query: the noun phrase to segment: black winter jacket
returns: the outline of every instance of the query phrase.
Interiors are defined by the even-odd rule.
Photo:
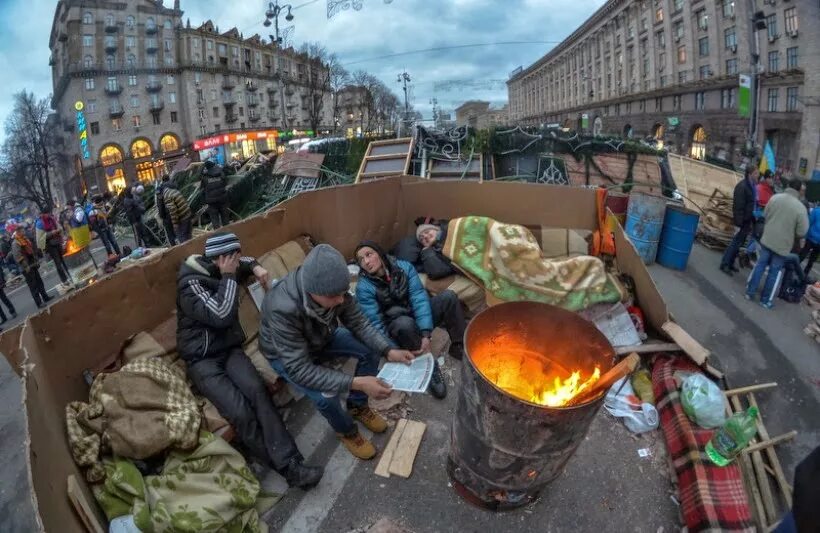
[[[140,198],[131,194],[127,194],[124,199],[123,205],[128,222],[133,224],[141,220],[141,218],[145,211],[144,204]]]
[[[205,203],[210,205],[217,204],[222,204],[228,202],[227,187],[227,179],[224,174],[222,167],[218,165],[215,165],[203,173],[201,181]]]
[[[441,279],[458,273],[451,260],[443,254],[442,249],[447,236],[447,222],[440,225],[441,233],[438,241],[433,245],[422,250],[420,256],[420,260],[423,266],[423,271],[427,274],[430,279],[435,280]]]
[[[214,263],[198,255],[192,255],[184,262],[179,271],[178,280],[177,311],[178,311],[177,344],[180,355],[187,363],[210,357],[221,357],[234,348],[241,347],[245,340],[245,335],[240,325],[238,314],[240,284],[252,275],[253,268],[258,264],[253,258],[243,257],[235,275],[222,276]]]
[[[170,216],[164,202],[164,190],[168,187],[168,183],[162,183],[155,189],[155,205],[157,206],[157,210],[159,218],[164,221],[170,221]]]
[[[755,192],[754,187],[749,180],[744,178],[735,186],[733,194],[733,221],[735,226],[740,227],[746,223],[750,223],[754,220],[755,200]]]

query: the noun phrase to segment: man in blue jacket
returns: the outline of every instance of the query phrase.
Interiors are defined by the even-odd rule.
[[[378,244],[370,241],[363,241],[356,249],[357,262],[362,269],[356,291],[358,301],[367,318],[398,347],[422,354],[430,351],[430,340],[433,328],[440,325],[446,328],[451,339],[450,355],[459,359],[462,357],[465,322],[463,311],[455,293],[448,290],[430,299],[413,265],[408,262],[388,256]],[[430,385],[431,393],[438,398],[445,398],[446,386],[436,362]]]
[[[809,230],[805,239],[805,244],[799,255],[801,262],[808,257],[808,262],[805,267],[805,275],[809,276],[815,262],[820,254],[820,206],[816,206],[811,210],[809,220]]]

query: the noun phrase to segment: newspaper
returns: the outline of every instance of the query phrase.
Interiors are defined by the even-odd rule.
[[[383,380],[392,386],[394,390],[413,393],[422,393],[426,391],[432,376],[434,365],[434,356],[429,352],[415,358],[411,365],[400,363],[388,362],[384,364],[377,377]]]
[[[266,290],[261,283],[257,281],[249,285],[247,289],[257,308],[261,312],[262,305],[265,297]],[[269,287],[274,285],[277,280],[271,280]]]

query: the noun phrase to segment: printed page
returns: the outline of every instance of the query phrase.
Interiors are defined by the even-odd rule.
[[[428,352],[414,359],[413,363],[410,365],[400,363],[386,362],[377,377],[390,384],[394,390],[413,393],[422,393],[427,390],[432,374],[434,366],[434,359],[432,353]]]

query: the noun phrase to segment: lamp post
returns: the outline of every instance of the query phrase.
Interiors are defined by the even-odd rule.
[[[403,123],[409,123],[409,114],[408,91],[408,82],[412,81],[410,75],[405,71],[398,75],[397,82],[399,83],[403,83],[404,98],[405,110]]]
[[[278,0],[273,2],[269,2],[267,11],[265,13],[266,18],[262,25],[269,28],[273,23],[275,35],[270,36],[281,50],[283,38],[280,36],[279,21],[279,16],[283,10],[287,9],[285,20],[289,22],[293,20],[292,7],[290,4],[280,5]],[[285,130],[289,129],[289,122],[286,114],[286,110],[284,94],[284,84],[282,79],[280,67],[281,63],[280,58],[276,57],[276,71],[278,82],[282,125]]]

